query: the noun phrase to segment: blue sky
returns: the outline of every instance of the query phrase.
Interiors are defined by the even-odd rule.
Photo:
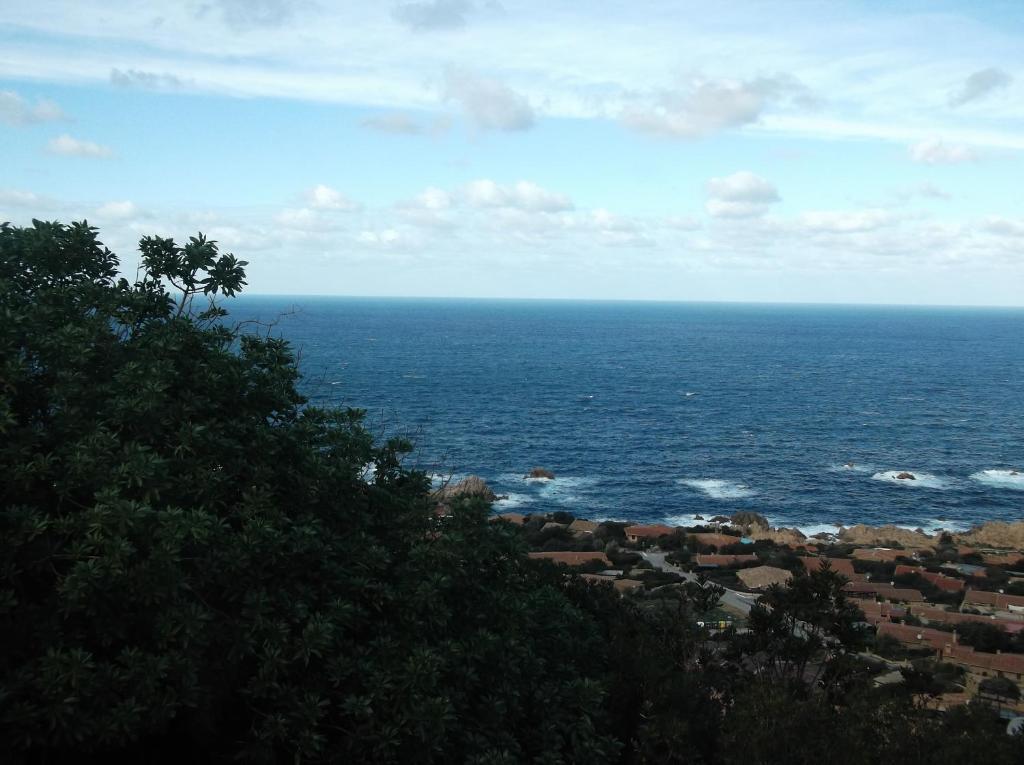
[[[0,6],[0,218],[24,225],[33,217],[94,222],[131,271],[138,237],[151,232],[183,238],[201,229],[250,263],[250,290],[257,293],[1024,305],[1024,196],[1019,189],[1024,151],[1024,10],[1018,2],[533,2],[454,0],[338,3],[310,0],[207,0],[161,3],[38,0]]]

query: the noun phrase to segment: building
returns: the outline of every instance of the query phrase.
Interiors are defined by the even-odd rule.
[[[922,603],[925,599],[920,591],[910,588],[899,588],[887,583],[865,582],[848,582],[842,589],[852,597],[861,598],[881,597],[888,600],[912,603]]]
[[[965,584],[963,580],[952,577],[939,573],[927,571],[921,567],[901,564],[896,566],[894,573],[895,577],[907,574],[916,574],[938,588],[948,592],[958,592],[964,590]]]
[[[800,560],[808,574],[819,570],[826,562],[830,565],[832,570],[846,577],[847,579],[852,580],[856,578],[852,560],[840,558],[827,558],[807,556],[801,556]]]
[[[936,606],[922,605],[913,605],[912,614],[925,622],[949,625],[955,625],[965,623],[985,623],[1013,634],[1024,631],[1024,619],[1002,618],[993,614],[986,615],[965,613],[947,610]]]
[[[604,552],[587,552],[561,551],[559,552],[531,552],[527,554],[529,558],[537,560],[549,560],[557,564],[565,565],[573,567],[580,566],[597,560],[606,566],[611,566],[611,562]]]
[[[646,541],[656,540],[662,536],[672,534],[676,529],[672,527],[664,525],[633,525],[625,528],[624,531],[627,541],[634,543]]]
[[[977,590],[968,590],[965,595],[960,609],[970,608],[987,613],[1003,611],[1024,615],[1024,596],[1017,596],[1000,593]]]
[[[870,624],[876,627],[883,623],[897,622],[907,615],[907,608],[886,602],[880,602],[873,600],[862,600],[857,603],[857,605],[865,615],[865,621]]]
[[[621,594],[642,587],[643,583],[639,580],[627,579],[617,579],[613,577],[596,574],[582,574],[581,577],[585,580],[592,583],[610,583],[616,591]]]
[[[909,647],[927,647],[937,652],[942,652],[948,645],[952,645],[956,638],[954,633],[947,632],[925,627],[921,627],[885,622],[881,622],[877,628],[877,637],[885,636],[890,637]]]

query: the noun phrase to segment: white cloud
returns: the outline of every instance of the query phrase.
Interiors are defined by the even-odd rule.
[[[89,141],[77,139],[67,134],[63,134],[48,143],[48,151],[53,154],[91,158],[108,158],[114,155],[109,147]]]
[[[968,76],[962,85],[954,92],[950,94],[948,101],[951,107],[957,107],[985,97],[997,90],[1007,88],[1011,83],[1013,78],[1006,72],[997,68],[990,67],[975,72]]]
[[[798,219],[799,223],[806,231],[839,234],[860,233],[875,230],[893,223],[895,219],[893,215],[887,211],[875,209],[849,211],[808,211],[801,214]]]
[[[682,89],[662,92],[653,104],[627,109],[622,117],[626,125],[640,131],[673,138],[698,139],[723,130],[755,123],[768,106],[784,100],[806,99],[808,91],[791,76],[760,77],[747,81],[725,81],[699,80]]]
[[[396,21],[414,31],[450,30],[463,27],[466,22],[466,15],[473,8],[467,0],[421,0],[414,2],[403,2],[393,8],[392,14]]]
[[[707,184],[708,199],[706,203],[706,211],[714,217],[731,218],[743,218],[760,216],[767,212],[769,206],[781,200],[776,187],[766,179],[748,171],[740,171],[728,176],[711,178]]]
[[[38,99],[32,104],[14,91],[0,91],[0,122],[10,125],[20,126],[55,121],[65,120],[66,116],[57,104],[45,99]]]
[[[354,211],[359,209],[359,205],[341,192],[324,184],[318,184],[305,193],[306,203],[315,210],[323,210]]]
[[[449,68],[446,72],[443,98],[459,103],[465,115],[477,128],[489,130],[515,131],[528,129],[534,125],[535,112],[526,98],[497,80],[477,75],[466,70]]]
[[[971,147],[961,144],[948,144],[937,138],[931,138],[911,145],[909,149],[910,158],[916,162],[928,164],[957,164],[975,161],[979,158],[977,154]]]
[[[425,133],[425,126],[405,113],[388,113],[367,117],[359,122],[362,127],[381,132],[394,134],[415,135]]]
[[[185,82],[176,76],[168,73],[158,73],[133,69],[124,69],[112,68],[110,74],[110,83],[119,87],[136,87],[157,90],[176,90],[184,87]]]
[[[111,201],[99,207],[95,213],[102,218],[125,219],[135,217],[140,213],[138,208],[132,201]]]
[[[275,28],[292,22],[299,11],[315,8],[315,4],[308,0],[215,0],[215,4],[219,6],[223,20],[228,26],[240,31],[258,28]],[[200,6],[199,16],[203,15],[209,6]]]
[[[465,188],[464,195],[467,202],[473,207],[508,207],[531,211],[555,212],[573,209],[573,202],[567,195],[549,191],[530,181],[519,181],[512,185],[501,185],[488,178],[469,182]]]
[[[429,187],[415,198],[416,205],[423,209],[436,211],[449,209],[452,205],[452,198],[450,194],[442,189],[435,187]]]
[[[356,236],[356,241],[363,245],[382,248],[389,248],[402,244],[404,238],[398,230],[391,228],[379,230],[363,230]]]
[[[1024,237],[1024,220],[1014,220],[996,216],[990,216],[981,223],[980,227],[983,231],[1000,236],[1007,237]]]
[[[37,206],[44,200],[37,194],[31,192],[9,189],[6,190],[0,189],[0,204],[21,207],[28,207]]]

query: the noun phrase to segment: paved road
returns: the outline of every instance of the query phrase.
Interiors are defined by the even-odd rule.
[[[722,604],[747,616],[752,606],[758,599],[759,595],[739,592],[726,588],[721,600]],[[642,551],[641,555],[657,568],[680,575],[690,581],[696,581],[698,577],[666,561],[667,553],[658,551]]]

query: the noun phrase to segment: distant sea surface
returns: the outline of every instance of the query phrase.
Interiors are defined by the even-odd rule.
[[[985,520],[1024,520],[1024,310],[534,301],[243,297],[229,305],[234,318],[280,319],[273,332],[287,338],[300,354],[304,393],[315,403],[362,407],[375,433],[412,436],[417,448],[413,464],[438,474],[482,475],[505,499],[495,508],[534,513],[561,510],[594,519],[681,523],[742,510],[757,510],[777,525],[797,526],[810,533],[858,523],[961,529]],[[526,480],[523,476],[535,465],[554,471],[555,481]],[[918,480],[898,480],[901,471],[912,472]]]

